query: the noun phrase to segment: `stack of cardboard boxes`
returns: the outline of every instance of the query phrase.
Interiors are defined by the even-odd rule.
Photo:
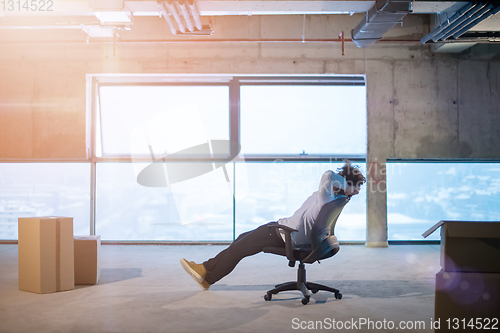
[[[435,332],[475,331],[500,327],[500,274],[500,222],[440,221],[422,235],[426,238],[441,226],[441,253],[440,258],[442,270],[436,274],[435,306]]]
[[[75,284],[96,284],[99,278],[100,270],[99,254],[100,250],[100,236],[73,237],[73,217],[32,217],[32,218],[18,218],[19,290],[43,294],[74,289]]]

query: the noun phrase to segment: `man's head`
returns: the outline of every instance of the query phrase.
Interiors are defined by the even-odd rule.
[[[337,169],[338,174],[342,176],[346,179],[348,186],[345,190],[340,190],[338,194],[345,195],[350,197],[359,193],[361,185],[365,183],[367,179],[363,175],[359,169],[359,166],[350,164],[352,163],[348,160],[344,160],[345,163],[343,167]]]

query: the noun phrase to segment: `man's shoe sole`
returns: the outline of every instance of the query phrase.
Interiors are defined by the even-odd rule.
[[[203,290],[208,290],[210,288],[210,284],[209,284],[205,281],[206,284],[208,284],[208,286],[205,285],[201,282],[197,282],[199,281],[195,280]]]
[[[195,271],[190,267],[188,263],[185,259],[181,259],[180,262],[185,271],[189,274],[199,283],[200,283],[205,279],[202,277]],[[200,285],[201,287],[201,284]]]

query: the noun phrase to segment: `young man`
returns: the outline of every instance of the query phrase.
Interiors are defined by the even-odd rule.
[[[292,233],[292,241],[295,248],[305,247],[310,244],[309,235],[313,225],[323,205],[340,197],[351,197],[358,194],[361,185],[367,181],[357,166],[353,166],[349,161],[345,161],[345,165],[337,170],[338,174],[330,170],[324,173],[321,179],[318,191],[313,193],[291,217],[280,219],[276,222],[271,222],[261,226],[256,229],[242,234],[227,248],[214,257],[200,264],[182,259],[180,261],[182,266],[203,289],[207,289],[213,284],[231,272],[242,258],[262,252],[264,247],[285,247],[284,235],[276,229],[272,229],[268,225],[277,223],[299,230]]]

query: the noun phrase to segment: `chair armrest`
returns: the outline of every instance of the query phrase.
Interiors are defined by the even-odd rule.
[[[294,232],[298,232],[298,230],[292,228],[287,226],[278,224],[277,223],[275,224],[270,224],[269,227],[272,228],[277,228],[282,229],[286,232],[290,232],[288,233]]]
[[[289,266],[293,267],[295,263],[296,260],[293,254],[293,246],[291,238],[291,233],[294,232],[298,232],[298,230],[292,228],[287,226],[278,224],[268,226],[271,228],[275,228],[282,229],[285,233],[285,242],[286,256],[289,261],[290,261]]]

